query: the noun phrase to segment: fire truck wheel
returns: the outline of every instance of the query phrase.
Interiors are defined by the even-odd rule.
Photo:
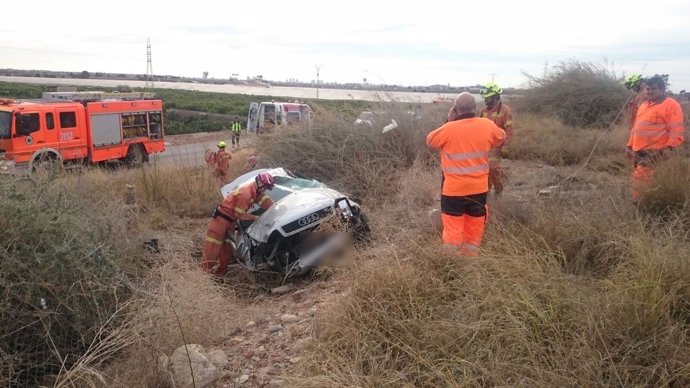
[[[62,164],[58,157],[54,153],[47,152],[40,155],[34,160],[32,168],[33,172],[43,172],[58,171],[62,169]]]
[[[130,166],[135,167],[141,166],[144,163],[148,161],[148,156],[142,144],[133,144],[129,146],[127,154],[125,158],[125,162]]]

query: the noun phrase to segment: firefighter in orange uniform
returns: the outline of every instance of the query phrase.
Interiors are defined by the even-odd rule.
[[[661,76],[656,75],[646,80],[646,94],[647,100],[641,104],[635,118],[628,143],[627,155],[634,160],[634,170],[632,176],[632,182],[633,188],[632,193],[633,201],[637,202],[640,198],[641,191],[652,186],[655,164],[667,156],[669,152],[681,146],[684,142],[684,116],[680,104],[675,100],[665,95],[666,83]]]
[[[512,109],[508,105],[501,101],[502,89],[497,84],[490,82],[481,90],[481,94],[485,102],[485,106],[480,112],[480,117],[487,118],[494,122],[497,126],[505,131],[506,138],[502,146],[507,146],[516,132],[513,121]],[[502,191],[502,187],[499,182],[495,182],[497,176],[500,181],[501,172],[500,159],[500,149],[494,161],[494,173],[490,175],[489,190],[493,186],[494,190],[497,194]]]
[[[480,117],[487,118],[494,122],[497,126],[506,132],[506,139],[504,142],[503,146],[507,146],[510,142],[516,131],[514,127],[512,110],[508,105],[501,101],[502,88],[501,88],[493,82],[489,83],[482,89],[481,94],[485,102],[485,106],[480,112]]]
[[[489,173],[495,174],[497,154],[506,137],[506,133],[489,119],[475,117],[476,102],[470,93],[462,93],[456,98],[454,106],[448,113],[448,122],[427,135],[427,145],[431,148],[440,149],[443,180],[441,207],[443,230],[443,242],[457,254],[476,257],[482,240],[487,212],[486,205],[489,188]],[[493,179],[500,191],[500,174]]]
[[[626,79],[625,84],[626,88],[634,93],[628,102],[627,111],[627,119],[629,130],[632,130],[639,107],[646,99],[645,91],[646,81],[640,74],[632,74]]]
[[[224,199],[213,212],[212,218],[207,228],[201,264],[201,269],[214,275],[223,276],[227,271],[229,262],[233,255],[232,248],[227,234],[235,231],[235,222],[239,220],[255,221],[258,217],[248,212],[254,202],[264,209],[270,208],[273,204],[272,199],[266,194],[266,190],[272,190],[275,184],[275,180],[269,173],[259,173],[254,181],[238,188]]]
[[[220,141],[217,146],[218,146],[218,150],[210,156],[210,164],[213,168],[213,176],[219,180],[224,183],[226,179],[229,168],[229,161],[233,158],[226,150],[226,144],[224,141]]]

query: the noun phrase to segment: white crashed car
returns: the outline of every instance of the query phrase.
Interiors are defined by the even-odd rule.
[[[325,258],[352,242],[351,237],[360,238],[368,236],[370,230],[367,219],[360,206],[356,201],[316,180],[299,177],[282,168],[258,169],[243,175],[221,188],[222,196],[226,196],[240,186],[253,181],[259,173],[266,172],[272,175],[276,181],[275,187],[266,193],[274,200],[275,205],[265,211],[256,205],[250,208],[250,212],[260,216],[255,222],[238,222],[237,229],[231,237],[235,258],[239,263],[252,270],[266,270],[283,273],[286,277],[305,273],[317,266]],[[323,232],[320,227],[325,221],[336,220],[350,233],[336,232]]]

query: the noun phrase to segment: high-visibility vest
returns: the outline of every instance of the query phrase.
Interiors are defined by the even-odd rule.
[[[666,97],[662,102],[656,103],[649,101],[644,102],[639,108],[630,135],[628,145],[633,151],[648,150],[656,150],[663,149],[667,147],[676,147],[684,143],[684,127],[683,122],[684,118],[681,106],[678,102],[671,98]]]
[[[441,149],[441,165],[444,176],[442,194],[448,196],[464,196],[488,192],[489,156],[491,150],[501,145],[506,137],[506,133],[492,121],[486,118],[480,118],[472,117],[449,122],[427,135],[427,146]]]
[[[234,122],[231,128],[233,132],[241,132],[241,124],[238,122]]]

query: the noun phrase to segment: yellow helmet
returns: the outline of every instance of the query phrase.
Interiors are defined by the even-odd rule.
[[[632,74],[627,78],[625,82],[625,86],[629,89],[631,89],[639,82],[644,80],[641,74]]]
[[[488,98],[493,96],[502,94],[502,88],[501,88],[496,84],[494,82],[490,82],[484,86],[485,87],[481,89],[480,94],[481,94],[483,98]]]
[[[218,145],[216,146],[219,148],[224,148],[226,147],[226,143],[223,141],[219,141]]]

